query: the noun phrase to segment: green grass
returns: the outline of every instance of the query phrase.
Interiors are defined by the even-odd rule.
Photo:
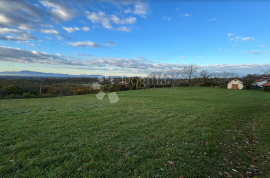
[[[117,93],[121,100],[115,104],[110,104],[107,95],[103,101],[98,101],[94,95],[87,95],[64,97],[29,99],[0,100],[0,177],[135,177],[177,177],[186,175],[188,177],[218,177],[221,172],[227,178],[227,172],[234,177],[246,176],[268,177],[270,168],[270,133],[270,94],[262,91],[232,90],[213,88],[187,88],[172,90],[142,90],[122,92]]]

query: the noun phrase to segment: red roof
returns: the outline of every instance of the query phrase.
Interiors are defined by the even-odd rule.
[[[266,81],[265,80],[267,79],[257,79],[256,82]]]
[[[270,81],[268,81],[268,82],[262,85],[263,86],[270,86]]]

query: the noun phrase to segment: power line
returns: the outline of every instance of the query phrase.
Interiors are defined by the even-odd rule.
[[[209,42],[192,47],[181,50],[178,51],[173,53],[162,55],[155,59],[160,59],[161,57],[168,56],[172,56],[179,55],[181,52],[181,55],[186,54],[190,52],[201,50],[196,48],[198,48],[204,47],[201,49],[203,49],[214,46],[225,43],[230,42],[229,40],[228,42],[228,37],[224,37],[226,38],[223,38]],[[243,32],[234,35],[234,36],[247,35],[252,35],[262,33],[270,30],[270,24],[267,25],[253,29]]]

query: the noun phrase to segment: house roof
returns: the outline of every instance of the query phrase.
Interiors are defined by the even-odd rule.
[[[270,81],[268,81],[268,82],[262,85],[263,86],[270,86]]]
[[[234,80],[238,80],[242,83],[244,84],[241,80],[237,78],[234,78],[230,80],[225,83],[229,83],[229,82]]]
[[[270,76],[261,76],[261,79],[270,79]]]
[[[259,82],[267,80],[268,79],[258,79],[254,81]]]

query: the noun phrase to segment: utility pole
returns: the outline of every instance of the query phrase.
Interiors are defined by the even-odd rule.
[[[40,82],[39,86],[40,88],[40,96],[42,93],[41,92],[41,88],[42,86]]]

